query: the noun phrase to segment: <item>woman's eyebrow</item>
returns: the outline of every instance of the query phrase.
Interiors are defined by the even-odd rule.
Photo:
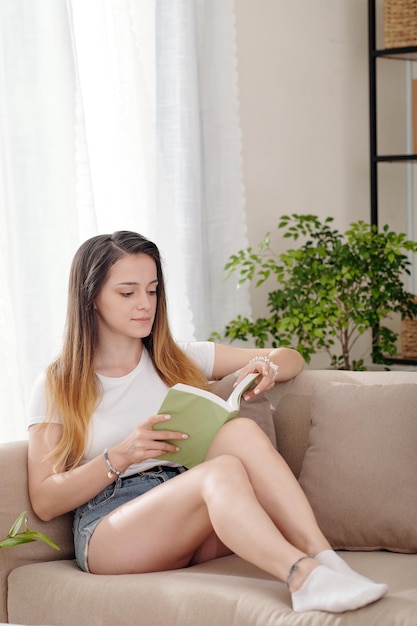
[[[125,281],[123,282],[117,283],[116,286],[130,286],[137,285],[140,283],[133,281]]]
[[[136,281],[122,281],[124,282],[117,283],[116,286],[133,286],[141,284]],[[154,284],[159,282],[158,279],[156,279],[149,282],[148,285]]]

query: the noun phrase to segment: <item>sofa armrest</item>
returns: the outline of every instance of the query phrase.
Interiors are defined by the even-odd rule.
[[[56,551],[41,541],[34,542],[0,550],[0,622],[7,622],[6,607],[7,575],[16,567],[30,563],[63,559],[72,559],[74,555],[72,529],[72,514],[68,514],[46,523],[41,521],[32,510],[28,492],[27,467],[27,441],[17,441],[0,445],[0,538],[3,539],[8,533],[13,523],[21,512],[27,511],[29,529],[40,531],[46,534],[60,547],[60,551]]]

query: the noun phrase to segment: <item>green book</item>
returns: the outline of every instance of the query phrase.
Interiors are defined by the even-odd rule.
[[[164,430],[177,431],[189,435],[187,440],[167,440],[180,448],[179,452],[165,454],[156,458],[175,462],[190,468],[202,462],[217,431],[223,424],[236,416],[239,410],[241,398],[244,392],[251,387],[254,381],[260,374],[252,373],[246,376],[235,388],[226,401],[215,394],[186,384],[179,383],[169,389],[157,414],[171,414],[171,419],[167,422],[158,423],[154,426],[154,430]]]

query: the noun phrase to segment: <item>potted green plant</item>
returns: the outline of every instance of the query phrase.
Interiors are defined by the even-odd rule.
[[[39,540],[44,542],[51,547],[57,550],[60,549],[51,539],[44,534],[38,531],[31,531],[28,527],[26,511],[21,513],[13,524],[8,534],[4,539],[0,540],[0,548],[7,548]],[[24,521],[24,529],[21,533],[19,531]]]
[[[266,345],[295,346],[309,363],[314,352],[327,351],[331,367],[343,369],[365,369],[364,359],[353,360],[352,351],[360,336],[371,329],[371,351],[374,363],[384,363],[387,356],[394,357],[397,353],[396,345],[398,334],[383,324],[394,313],[399,313],[402,318],[416,316],[417,304],[404,285],[404,276],[409,273],[409,254],[417,252],[417,243],[407,240],[406,235],[393,233],[386,225],[380,230],[362,221],[352,223],[346,232],[342,233],[332,227],[333,217],[321,221],[317,216],[292,214],[281,218],[277,228],[282,230],[284,238],[294,239],[299,245],[278,254],[271,248],[271,232],[267,233],[256,251],[251,247],[231,255],[225,267],[228,273],[239,272],[239,283],[256,280],[256,288],[271,278],[275,281],[267,297],[269,316],[253,320],[239,316],[229,322],[223,334],[213,333],[212,338],[235,340],[254,340],[255,345],[262,347]]]

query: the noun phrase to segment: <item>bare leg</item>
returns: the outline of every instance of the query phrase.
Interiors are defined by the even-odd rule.
[[[287,542],[259,503],[242,463],[236,457],[223,455],[204,463],[156,488],[121,507],[101,521],[92,536],[89,549],[89,567],[93,573],[122,573],[154,571],[184,567],[189,563],[196,551],[214,532],[229,549],[278,578],[284,581],[290,567],[303,553]],[[310,558],[310,564],[304,565],[307,571],[319,565]]]
[[[239,458],[247,472],[257,498],[264,509],[288,542],[295,546],[304,553],[315,555],[322,551],[330,549],[330,545],[320,530],[310,505],[298,482],[284,460],[277,452],[261,429],[250,419],[236,418],[221,428],[215,438],[208,452],[207,459],[227,453]]]
[[[172,569],[186,566],[196,552],[215,533],[224,545],[243,558],[284,581],[291,566],[305,554],[286,540],[258,500],[252,484],[257,482],[255,474],[251,477],[241,460],[236,456],[224,454],[211,459],[124,505],[102,520],[93,534],[89,548],[89,565],[91,571],[98,574],[144,572]],[[373,602],[386,593],[386,586],[356,579],[331,570],[311,558],[304,558],[290,581],[294,611],[312,610],[345,611]],[[274,516],[279,512],[272,497]]]
[[[297,481],[282,458],[271,444],[269,440],[253,421],[239,418],[225,425],[218,433],[207,455],[207,460],[219,454],[224,454],[226,450],[241,461],[247,472],[257,498],[264,509],[289,543],[306,553],[315,555],[319,553],[319,561],[303,558],[292,571],[289,581],[289,586],[292,596],[294,610],[299,611],[320,609],[335,612],[355,609],[381,598],[388,590],[386,585],[375,583],[358,575],[340,564],[340,559],[331,549],[330,545],[318,527],[314,514]],[[318,562],[323,562],[324,557],[330,565],[331,570],[327,566],[317,567]]]
[[[228,555],[233,554],[232,550],[223,544],[223,543],[213,530],[211,535],[197,548],[190,560],[189,565],[194,565]]]

